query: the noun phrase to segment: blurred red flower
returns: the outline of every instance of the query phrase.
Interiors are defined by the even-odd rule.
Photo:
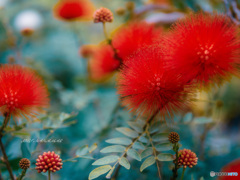
[[[177,22],[172,28],[172,30],[167,39],[166,50],[170,55],[171,62],[169,66],[177,68],[180,73],[184,75],[186,81],[198,82],[201,87],[208,87],[216,84],[221,85],[223,81],[231,79],[231,75],[239,73],[238,68],[240,64],[239,47],[238,27],[226,16],[218,14],[207,14],[199,13],[197,14],[193,14],[188,17]]]
[[[129,55],[131,55],[140,48],[147,45],[151,45],[159,41],[160,37],[162,34],[162,29],[160,28],[155,28],[153,24],[149,24],[145,22],[134,22],[132,23],[122,27],[115,32],[113,36],[112,41],[113,46],[117,49],[119,57],[120,57],[124,60],[126,60]]]
[[[90,78],[93,80],[97,81],[101,81],[106,79],[112,75],[112,73],[120,67],[120,61],[115,59],[114,56],[114,52],[111,46],[106,44],[102,44],[104,45],[99,45],[99,47],[97,47],[93,53],[93,57],[89,60],[89,64]]]
[[[164,56],[162,52],[160,47],[152,46],[138,51],[132,56],[129,59],[124,65],[119,74],[118,80],[118,84],[117,88],[121,98],[122,102],[128,109],[133,111],[140,115],[149,115],[147,116],[155,115],[156,112],[159,112],[160,116],[165,117],[171,118],[174,112],[185,110],[189,101],[185,99],[187,91],[188,90],[184,90],[184,85],[179,75],[173,72],[168,71],[165,67],[165,63]]]
[[[239,179],[240,171],[240,159],[235,159],[237,160],[234,160],[228,164],[224,166],[221,170],[221,172],[234,172],[238,173],[238,176],[221,176],[217,179],[222,180],[226,180]]]
[[[9,113],[15,117],[19,117],[23,116],[25,117],[29,116],[33,117],[39,112],[49,105],[48,91],[42,80],[34,71],[29,68],[18,65],[2,65],[0,68],[0,111],[2,114]]]
[[[69,21],[70,20],[91,20],[94,12],[94,8],[92,3],[88,0],[60,0],[54,7],[53,11],[55,16],[60,19],[63,20]]]

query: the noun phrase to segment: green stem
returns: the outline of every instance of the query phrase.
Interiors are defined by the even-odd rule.
[[[24,168],[21,174],[17,179],[18,180],[22,180],[25,175],[27,170],[25,169]]]
[[[186,167],[185,169],[183,166],[182,177],[181,175],[181,180],[183,180],[184,175]]]
[[[48,170],[48,180],[51,180],[51,172],[52,171]]]
[[[103,24],[103,29],[104,35],[108,44],[112,47],[114,54],[114,58],[120,62],[121,64],[122,62],[122,58],[120,57],[119,56],[117,52],[117,49],[115,49],[112,43],[112,41],[108,36],[108,34],[106,28],[106,24],[105,23],[101,23]]]
[[[107,41],[109,40],[106,28],[106,23],[105,22],[101,23],[103,24],[103,30],[105,37]]]
[[[174,145],[173,150],[174,150],[176,154],[176,159],[172,162],[174,162],[175,166],[173,169],[173,180],[176,180],[178,176],[178,172],[177,174],[178,168],[178,160],[179,156],[178,158],[178,152],[179,148],[178,143],[174,143]]]
[[[4,160],[3,161],[6,165],[8,172],[9,170],[10,179],[13,180],[14,180],[13,172],[12,171],[7,155],[3,144],[2,141],[3,134],[2,134],[4,130],[4,129],[7,125],[10,119],[10,114],[6,114],[5,117],[2,127],[0,129],[0,146],[3,156]]]

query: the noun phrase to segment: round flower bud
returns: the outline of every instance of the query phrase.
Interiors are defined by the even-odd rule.
[[[53,152],[47,151],[49,152],[45,152],[41,155],[39,155],[36,163],[36,168],[35,168],[38,172],[39,173],[44,172],[44,173],[48,171],[55,172],[60,170],[61,168],[62,170],[62,164],[63,166],[62,160],[59,155],[55,154],[55,152],[51,151]]]
[[[20,160],[19,164],[20,168],[25,170],[29,168],[30,166],[30,161],[26,158],[24,158]]]
[[[130,11],[132,11],[135,7],[135,3],[133,2],[127,2],[126,4],[126,8]]]
[[[111,11],[108,9],[103,7],[95,11],[95,12],[93,16],[94,23],[96,23],[103,22],[101,23],[112,22],[113,20],[113,15]]]
[[[173,144],[178,142],[180,139],[180,138],[179,134],[175,132],[171,132],[168,137],[169,141]]]
[[[187,166],[191,168],[197,164],[198,159],[195,153],[188,149],[182,149],[184,150],[180,150],[179,153],[178,164],[179,166],[183,166],[185,169]]]
[[[116,14],[120,16],[124,15],[125,13],[125,9],[123,8],[119,8],[116,10]]]

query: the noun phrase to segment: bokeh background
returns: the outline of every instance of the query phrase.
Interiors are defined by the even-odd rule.
[[[53,14],[53,8],[58,0],[0,0],[0,63],[18,63],[35,69],[44,79],[48,86],[51,99],[51,106],[48,110],[47,115],[39,117],[41,122],[29,123],[25,120],[19,121],[19,128],[13,127],[8,129],[9,135],[3,139],[15,174],[19,174],[18,161],[23,157],[30,158],[32,165],[25,178],[39,180],[47,178],[45,174],[38,174],[34,167],[34,162],[37,156],[44,151],[52,150],[60,154],[63,160],[74,158],[76,154],[81,155],[83,148],[87,145],[95,150],[89,156],[74,159],[64,162],[62,170],[54,174],[52,179],[72,180],[87,179],[90,172],[94,168],[91,164],[102,155],[98,151],[106,145],[104,140],[120,136],[114,129],[120,126],[126,126],[126,122],[131,119],[131,114],[119,105],[115,87],[115,75],[107,81],[97,83],[90,80],[88,72],[88,60],[82,57],[80,53],[81,46],[87,44],[98,44],[105,39],[101,23],[95,24],[91,21],[76,21],[68,22],[57,19]],[[186,115],[176,115],[174,122],[178,122],[178,126],[169,127],[180,133],[182,147],[191,149],[200,157],[198,165],[192,169],[188,169],[184,179],[214,179],[209,176],[210,171],[220,172],[223,166],[240,156],[240,135],[239,131],[240,123],[240,80],[236,78],[220,88],[207,94],[203,93],[198,94],[201,101],[196,102]],[[193,11],[219,12],[225,13],[229,10],[234,19],[234,11],[225,6],[222,0],[171,0],[159,1],[135,0],[135,14],[140,13],[139,18],[163,27],[167,30],[173,22]],[[125,8],[126,0],[91,0],[96,8],[105,7],[110,9],[114,15],[114,22],[107,24],[107,30],[109,34],[129,19],[129,14],[119,15],[115,11],[120,8]],[[119,171],[118,179],[158,179],[156,166],[152,166],[140,173],[139,168],[141,163],[133,160],[130,171],[123,168]],[[22,142],[23,139],[51,139],[63,139],[63,143],[50,143]],[[22,34],[26,19],[32,22],[33,34],[26,36]],[[162,163],[162,172],[164,179],[169,179],[172,174],[169,168],[171,163]],[[8,174],[2,161],[0,161],[1,175],[6,180]],[[99,179],[106,179],[102,175]]]

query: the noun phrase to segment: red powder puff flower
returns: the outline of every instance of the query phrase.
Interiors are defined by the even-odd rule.
[[[111,46],[109,45],[103,44],[105,45],[100,45],[94,52],[93,57],[89,62],[89,69],[91,78],[96,81],[101,81],[109,77],[114,71],[118,69],[120,65],[120,61],[115,59],[114,56],[114,52]]]
[[[240,159],[237,159],[224,166],[221,170],[221,172],[234,173],[232,176],[221,176],[220,175],[219,180],[226,180],[239,179],[239,177],[238,177],[240,174]]]
[[[88,58],[92,56],[93,55],[96,48],[96,46],[94,45],[82,45],[79,50],[79,55],[83,57],[84,58]]]
[[[167,38],[167,51],[172,53],[170,56],[172,60],[171,66],[179,70],[184,76],[187,81],[193,81],[199,83],[203,87],[207,87],[216,84],[220,85],[225,80],[229,80],[232,74],[238,74],[239,60],[239,48],[238,27],[232,23],[230,19],[224,15],[214,14],[215,15],[199,13],[186,18],[176,23],[173,27],[169,38]]]
[[[41,155],[39,155],[36,163],[36,168],[35,168],[38,172],[38,173],[50,171],[55,172],[60,170],[61,168],[62,170],[62,164],[63,166],[62,160],[59,155],[55,154],[55,153],[53,150],[52,152],[48,151],[49,152],[45,152]]]
[[[2,65],[0,68],[0,112],[3,114],[10,114],[16,117],[25,116],[23,117],[29,116],[34,117],[37,112],[41,112],[43,109],[49,105],[48,91],[42,80],[34,71],[29,68],[18,65]]]
[[[54,7],[53,11],[55,16],[60,19],[63,20],[69,21],[74,20],[90,20],[94,11],[94,8],[92,3],[88,0],[60,0]]]
[[[178,161],[179,163],[178,164],[179,166],[183,166],[185,169],[187,166],[191,168],[197,164],[198,159],[195,153],[188,149],[184,149],[182,150],[181,150],[178,152],[179,156]]]
[[[159,39],[162,33],[162,29],[160,28],[155,28],[153,24],[149,24],[145,22],[134,22],[130,24],[122,27],[113,35],[112,42],[113,46],[118,50],[118,54],[123,60],[127,59],[128,56],[132,54],[139,49],[147,45],[151,45],[159,41]]]
[[[180,76],[173,72],[168,71],[164,66],[164,57],[159,47],[152,46],[138,51],[132,56],[129,58],[120,72],[118,80],[118,85],[117,89],[123,103],[127,108],[135,112],[140,115],[156,115],[155,112],[159,113],[163,117],[172,117],[173,113],[178,111],[185,110],[186,106],[188,102],[185,98],[186,92]]]

